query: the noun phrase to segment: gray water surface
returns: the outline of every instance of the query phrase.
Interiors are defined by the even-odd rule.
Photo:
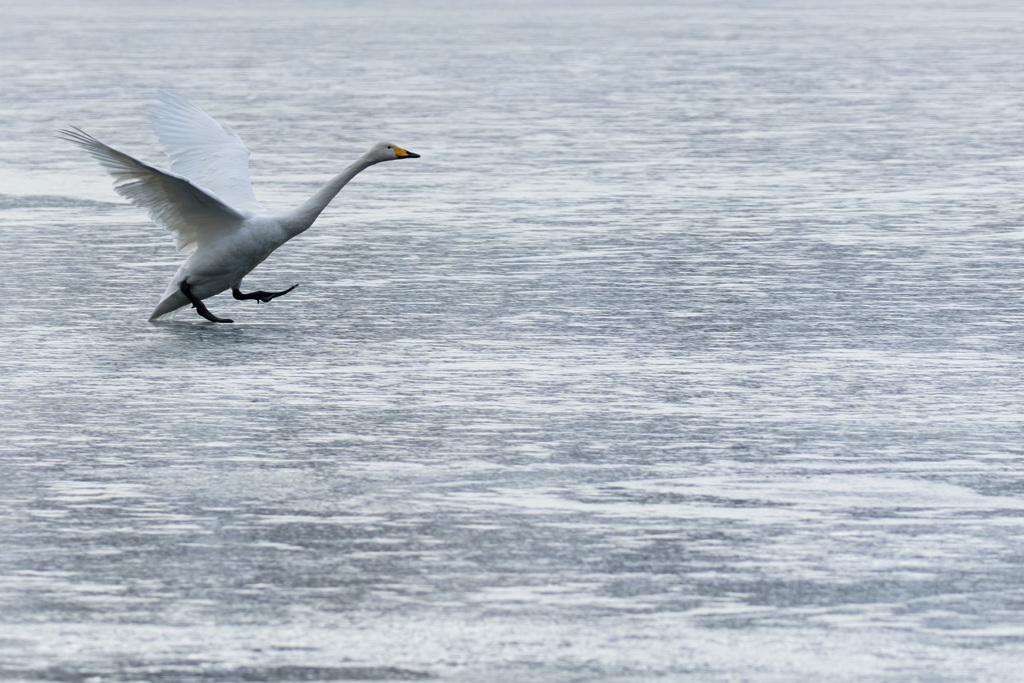
[[[48,0],[6,3],[0,29],[0,241],[0,679],[19,681],[315,681],[436,679],[450,681],[1016,681],[1024,655],[1024,314],[1021,303],[1024,198],[1024,13],[1010,0],[959,3],[605,2],[217,3],[96,2],[77,7]],[[235,128],[250,147],[256,197],[272,208],[295,206],[379,138],[408,147],[423,158],[371,168],[349,185],[310,231],[281,249],[246,279],[246,289],[300,288],[266,306],[215,296],[208,306],[237,324],[213,326],[187,310],[158,325],[145,321],[180,261],[168,235],[115,195],[99,166],[52,134],[70,123],[157,166],[165,165],[144,113],[154,88],[173,88]]]

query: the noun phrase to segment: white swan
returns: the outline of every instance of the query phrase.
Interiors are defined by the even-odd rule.
[[[279,292],[256,291],[244,295],[240,289],[242,279],[282,244],[308,229],[335,196],[355,175],[372,165],[387,160],[420,157],[393,144],[380,142],[326,184],[308,200],[291,212],[270,213],[256,201],[251,184],[248,164],[249,152],[234,130],[221,124],[187,100],[171,92],[158,91],[159,103],[150,111],[154,129],[171,162],[171,172],[158,170],[106,145],[77,128],[60,130],[59,136],[85,149],[114,177],[114,190],[133,204],[146,210],[153,221],[172,232],[179,252],[192,252],[175,274],[149,320],[156,319],[190,303],[210,322],[229,323],[234,321],[214,316],[201,301],[231,288],[234,298],[267,302],[294,289],[295,285]]]

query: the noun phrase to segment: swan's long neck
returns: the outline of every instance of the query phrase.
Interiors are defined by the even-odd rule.
[[[289,214],[284,222],[290,238],[303,232],[309,228],[320,214],[348,182],[359,173],[375,163],[363,156],[329,181],[309,199]]]

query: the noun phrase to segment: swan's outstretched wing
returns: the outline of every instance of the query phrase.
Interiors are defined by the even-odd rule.
[[[212,192],[235,208],[243,211],[258,212],[264,211],[255,198],[251,184],[249,169],[249,151],[235,132],[225,125],[221,124],[183,97],[168,91],[157,91],[158,103],[151,108],[150,115],[155,132],[171,161],[171,171]]]
[[[245,216],[213,195],[182,177],[153,168],[128,155],[113,149],[77,128],[59,131],[60,137],[81,147],[97,160],[114,178],[114,190],[133,204],[146,210],[153,221],[172,232],[179,252],[184,252],[236,230]]]

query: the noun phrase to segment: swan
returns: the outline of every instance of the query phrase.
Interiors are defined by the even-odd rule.
[[[241,280],[281,245],[308,229],[343,187],[359,173],[378,162],[420,157],[394,144],[379,142],[327,183],[307,201],[289,212],[269,212],[256,201],[251,184],[248,162],[249,152],[238,135],[183,97],[170,91],[157,91],[157,103],[149,113],[157,136],[171,162],[170,171],[159,170],[103,143],[77,127],[59,130],[58,136],[86,150],[114,179],[114,190],[134,205],[146,210],[153,221],[171,232],[179,253],[191,253],[173,277],[149,319],[153,321],[191,303],[199,315],[214,323],[233,323],[210,312],[203,301],[230,288],[235,299],[268,302],[293,290],[297,284],[278,292],[257,291],[242,293]]]

